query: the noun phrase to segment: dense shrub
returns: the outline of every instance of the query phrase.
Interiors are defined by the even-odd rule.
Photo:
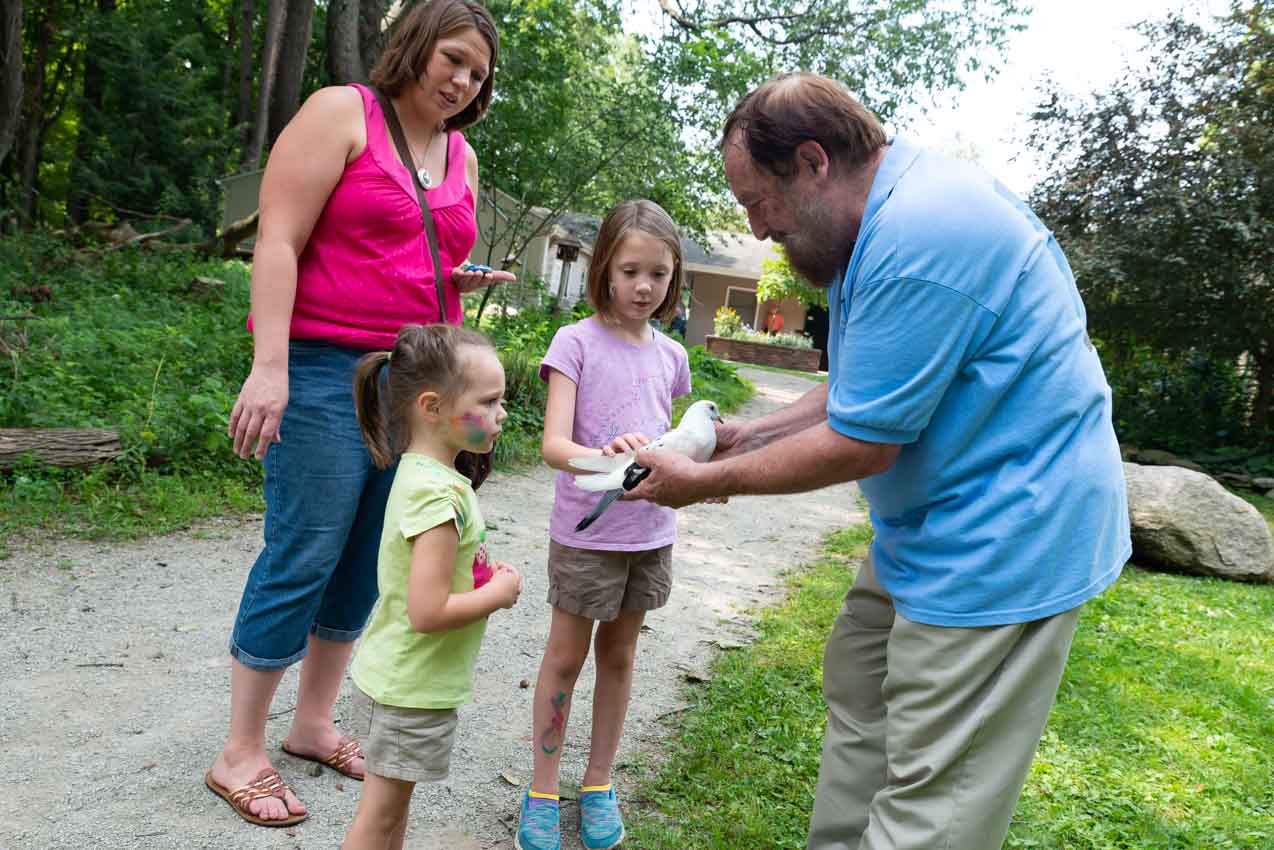
[[[1103,348],[1103,364],[1112,390],[1115,425],[1120,441],[1187,454],[1250,443],[1249,436],[1245,431],[1246,413],[1245,383],[1235,363],[1217,361],[1195,352],[1178,355],[1164,354],[1139,345],[1119,355],[1109,354]]]
[[[248,304],[248,268],[240,262],[192,260],[189,255],[166,256],[133,250],[108,251],[89,257],[74,257],[65,245],[47,238],[0,241],[0,313],[8,315],[34,314],[33,320],[0,324],[0,342],[10,362],[0,376],[0,427],[110,427],[119,431],[127,456],[136,462],[188,471],[217,467],[233,457],[225,432],[227,416],[251,361],[251,339],[243,326]],[[195,275],[222,280],[223,291],[204,301],[189,291]],[[34,284],[48,291],[31,292]]]

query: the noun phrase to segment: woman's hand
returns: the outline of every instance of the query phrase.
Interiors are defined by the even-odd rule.
[[[461,294],[469,293],[498,282],[513,282],[517,280],[516,276],[510,272],[478,269],[466,270],[465,265],[458,265],[452,269],[451,279],[453,284]]]
[[[639,432],[628,432],[614,438],[611,443],[601,448],[602,454],[608,457],[636,451],[650,442],[647,437]]]
[[[254,365],[240,392],[229,419],[228,434],[234,440],[234,453],[245,460],[254,453],[258,461],[263,459],[270,445],[280,441],[279,426],[288,402],[288,376],[286,366],[262,366]]]

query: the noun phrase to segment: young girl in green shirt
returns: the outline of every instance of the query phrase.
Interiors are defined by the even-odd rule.
[[[473,671],[488,614],[516,603],[523,579],[512,565],[486,559],[484,522],[473,486],[454,466],[460,451],[490,452],[504,419],[504,372],[491,342],[476,332],[448,325],[410,325],[401,329],[392,352],[373,352],[361,358],[355,376],[355,399],[360,427],[374,461],[383,468],[397,460],[398,467],[387,505],[378,563],[379,600],[350,671],[356,688],[356,732],[365,753],[366,783],[342,850],[403,847],[410,798],[417,782],[445,779],[457,723],[456,707],[471,700]]]

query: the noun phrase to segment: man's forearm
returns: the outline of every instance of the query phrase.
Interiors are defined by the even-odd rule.
[[[823,422],[788,435],[756,451],[704,465],[702,472],[709,476],[708,488],[713,495],[761,495],[805,492],[878,474],[891,467],[898,454],[899,446],[859,441],[838,433]]]
[[[797,433],[825,421],[827,417],[826,410],[828,394],[828,386],[825,382],[816,386],[785,408],[752,421],[748,427],[748,445],[754,448],[764,446],[789,435]]]

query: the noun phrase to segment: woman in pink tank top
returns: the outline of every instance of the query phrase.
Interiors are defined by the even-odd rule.
[[[461,322],[460,294],[513,275],[462,270],[476,239],[477,158],[459,131],[482,118],[491,100],[499,37],[489,13],[474,0],[428,0],[402,15],[370,78],[387,99],[401,124],[410,156],[400,159],[373,91],[364,86],[327,87],[313,94],[276,140],[264,175],[252,276],[253,363],[231,415],[229,429],[237,454],[264,461],[266,507],[264,545],[248,576],[231,638],[231,731],[204,782],[249,823],[288,826],[309,815],[272,765],[266,750],[265,724],[271,700],[286,668],[303,658],[296,709],[283,749],[296,757],[317,761],[354,779],[363,779],[364,761],[359,744],[337,732],[331,715],[348,659],[377,595],[376,570],[384,507],[394,470],[379,471],[371,461],[359,433],[352,396],[353,365],[366,350],[391,348],[399,328],[406,323]],[[439,268],[434,268],[413,180],[424,186],[438,236]],[[438,304],[436,275],[444,281],[444,304]]]

